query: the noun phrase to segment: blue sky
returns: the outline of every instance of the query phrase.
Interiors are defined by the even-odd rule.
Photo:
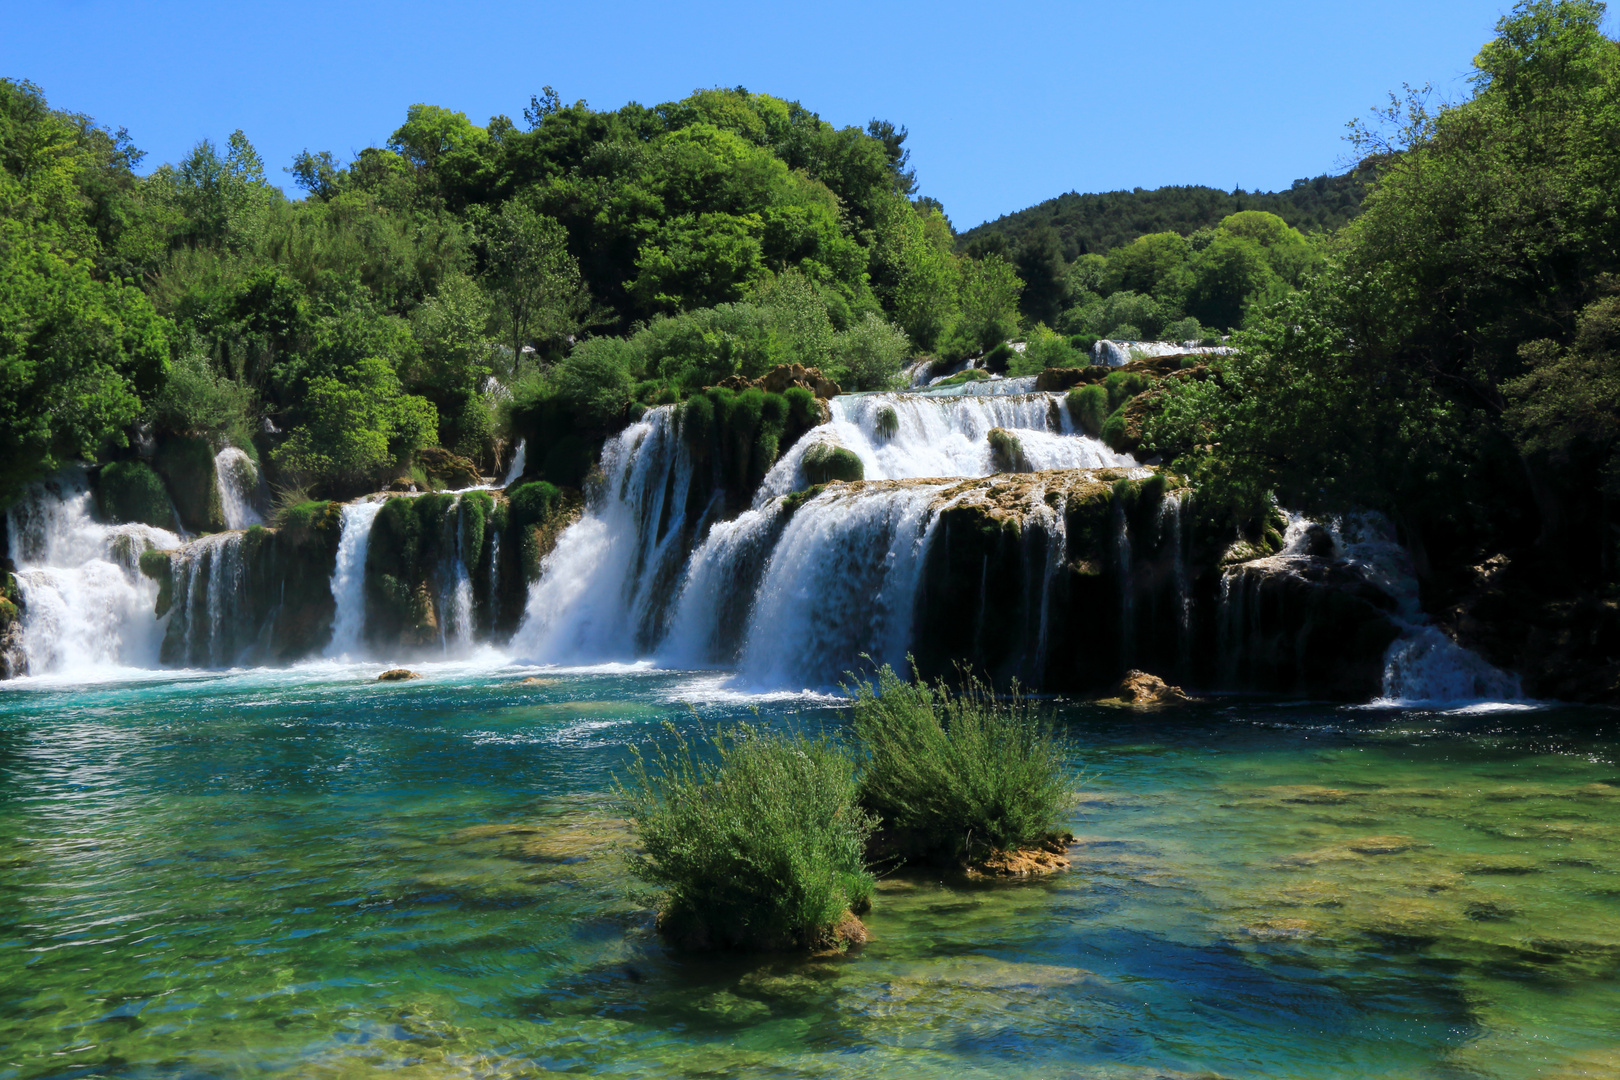
[[[907,126],[922,192],[941,199],[959,229],[1059,194],[1180,183],[1267,190],[1338,168],[1344,157],[1343,125],[1407,81],[1462,97],[1469,62],[1509,4],[1476,0],[1323,0],[955,3],[827,2],[795,5],[618,2],[574,3],[281,2],[276,5],[88,0],[0,1],[0,74],[39,83],[53,104],[129,129],[151,166],[180,157],[196,140],[243,129],[265,158],[273,179],[297,194],[282,169],[301,148],[349,153],[386,140],[412,102],[428,102],[464,111],[478,124],[497,112],[515,117],[544,83],[600,108],[677,99],[697,87],[738,85],[798,100],[839,126],[882,117]]]

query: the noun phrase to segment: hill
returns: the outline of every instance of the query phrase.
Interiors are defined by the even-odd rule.
[[[1083,254],[1107,252],[1148,233],[1171,231],[1186,235],[1205,227],[1213,227],[1230,214],[1246,210],[1263,210],[1277,215],[1304,233],[1336,229],[1358,214],[1364,190],[1365,173],[1354,171],[1340,175],[1296,180],[1288,190],[1276,192],[1225,192],[1210,187],[1194,185],[1083,194],[1070,192],[959,233],[958,250],[986,251],[1022,247],[1026,235],[1048,225],[1057,232],[1065,261],[1072,261]]]

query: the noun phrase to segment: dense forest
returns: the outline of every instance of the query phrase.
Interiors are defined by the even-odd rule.
[[[721,424],[738,408],[738,435],[771,447],[786,424],[740,386],[784,362],[816,367],[848,389],[890,387],[917,356],[1022,374],[1085,363],[1096,338],[1212,341],[1230,333],[1235,355],[1154,388],[1140,407],[1142,446],[1242,517],[1275,499],[1309,513],[1378,509],[1394,519],[1420,562],[1431,604],[1468,615],[1488,582],[1530,604],[1614,605],[1620,487],[1620,213],[1620,47],[1600,31],[1604,5],[1590,0],[1518,4],[1477,56],[1468,100],[1431,110],[1418,92],[1351,130],[1358,171],[1263,195],[1189,187],[1057,198],[956,237],[939,203],[917,195],[902,128],[886,121],[838,129],[797,103],[740,89],[703,89],[678,102],[601,111],[543,90],[515,121],[414,104],[396,131],[349,162],[306,150],[287,169],[307,197],[284,198],[244,132],[146,173],[128,134],[52,108],[32,83],[0,79],[0,500],[67,461],[133,461],[155,440],[237,445],[257,459],[286,504],[408,480],[430,486],[421,453],[440,446],[489,476],[518,436],[528,437],[533,476],[579,485],[602,438],[652,405],[707,396]]]

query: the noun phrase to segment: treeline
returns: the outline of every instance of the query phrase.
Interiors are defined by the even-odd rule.
[[[602,112],[547,92],[532,99],[520,123],[499,115],[482,127],[446,108],[417,104],[384,145],[342,163],[328,152],[302,152],[288,170],[309,196],[291,201],[267,181],[266,166],[242,131],[142,177],[129,135],[50,108],[37,86],[0,79],[0,499],[68,460],[102,461],[167,434],[241,446],[292,494],[344,495],[412,474],[414,452],[438,443],[492,471],[510,437],[513,412],[608,425],[736,374],[752,379],[779,362],[805,362],[854,387],[886,386],[916,351],[970,355],[1018,331],[1017,277],[1002,260],[958,256],[938,206],[914,200],[903,130],[885,122],[838,130],[798,104],[738,89],[701,91],[680,102]]]
[[[967,230],[958,235],[959,251],[1013,253],[1024,247],[1032,236],[1049,228],[1054,232],[1062,259],[1071,262],[1085,254],[1105,253],[1150,233],[1175,232],[1185,236],[1214,226],[1229,215],[1245,211],[1263,211],[1280,217],[1287,225],[1306,233],[1330,233],[1350,221],[1359,211],[1370,173],[1360,169],[1342,174],[1295,180],[1288,190],[1276,192],[1226,192],[1206,186],[1192,185],[1085,194],[1070,192]]]

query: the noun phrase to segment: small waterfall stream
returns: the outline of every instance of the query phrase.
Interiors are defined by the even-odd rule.
[[[236,447],[226,446],[214,456],[215,476],[227,529],[242,530],[254,525],[263,525],[263,519],[254,505],[259,484],[258,468],[248,454]]]
[[[358,501],[343,506],[338,550],[331,582],[331,590],[335,605],[332,635],[324,655],[334,658],[361,656],[365,614],[364,577],[371,530],[377,515],[384,505],[382,501]]]

